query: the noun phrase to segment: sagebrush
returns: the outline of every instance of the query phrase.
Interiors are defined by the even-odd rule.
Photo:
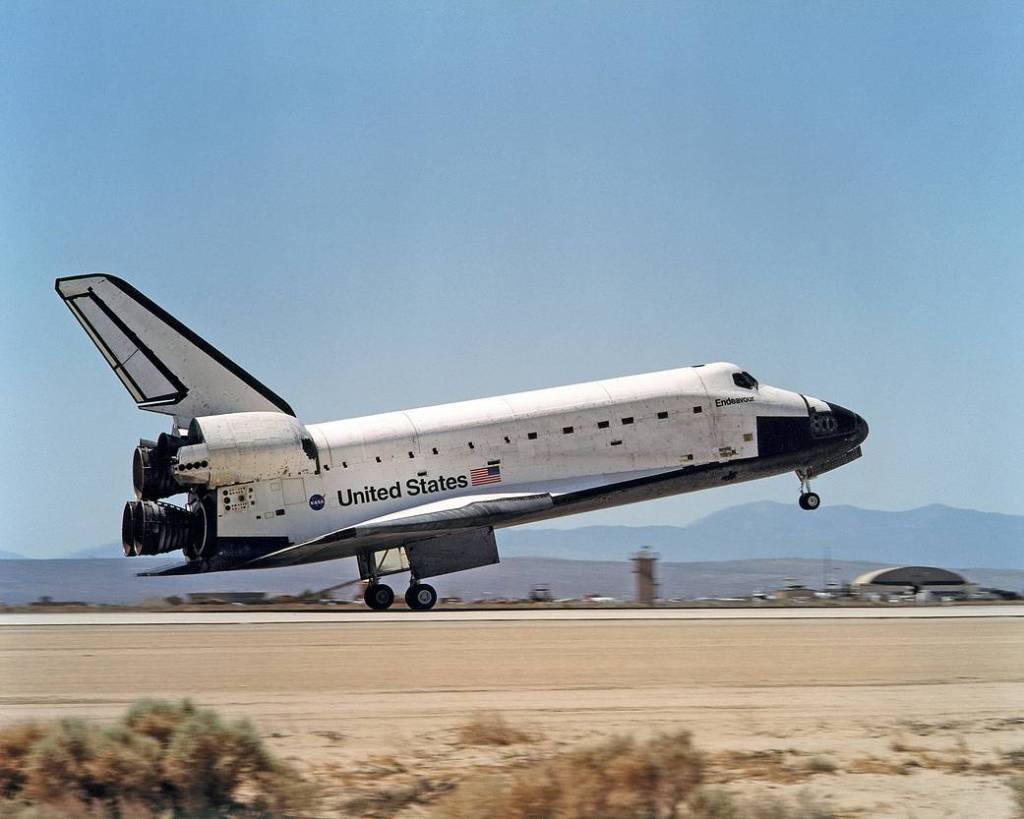
[[[640,817],[670,817],[676,815],[676,807],[693,794],[703,777],[703,759],[693,747],[688,731],[659,736],[647,742],[639,743],[629,738],[615,738],[595,746],[571,751],[547,761],[536,763],[505,777],[491,776],[471,777],[439,805],[439,815],[453,819],[545,819],[550,816],[571,819],[600,816],[609,819]]]
[[[502,746],[533,741],[536,737],[532,734],[510,724],[501,714],[491,711],[482,711],[475,714],[459,727],[458,734],[460,742],[467,745],[493,745]]]
[[[224,817],[254,818],[299,816],[312,804],[313,792],[294,769],[272,756],[248,721],[225,722],[212,710],[198,708],[186,699],[180,702],[144,701],[134,704],[114,726],[102,726],[81,719],[65,719],[49,724],[21,724],[0,730],[0,817],[88,817],[98,819],[141,819],[169,816],[181,819]]]
[[[723,789],[703,786],[707,760],[693,745],[688,731],[662,734],[643,742],[620,736],[590,747],[560,753],[550,759],[530,763],[504,775],[484,772],[469,775],[452,792],[438,803],[435,815],[444,819],[665,819],[835,819],[831,808],[803,792],[794,802],[771,796],[738,799]]]

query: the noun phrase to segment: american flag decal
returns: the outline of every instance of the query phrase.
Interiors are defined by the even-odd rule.
[[[499,465],[489,465],[479,468],[471,469],[470,473],[471,485],[475,486],[499,483],[501,482],[501,469]]]

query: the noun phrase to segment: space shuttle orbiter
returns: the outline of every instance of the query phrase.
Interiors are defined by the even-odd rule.
[[[155,441],[140,441],[133,458],[134,499],[126,504],[121,524],[125,556],[182,551],[187,562],[155,573],[174,574],[274,567],[356,556],[370,608],[388,609],[395,594],[380,578],[403,571],[411,573],[406,602],[411,609],[431,609],[437,594],[423,579],[498,562],[494,529],[792,472],[801,479],[800,507],[813,510],[821,503],[809,480],[858,458],[869,428],[860,416],[836,404],[762,384],[734,364],[717,363],[316,424],[304,424],[282,398],[127,283],[109,274],[58,278],[56,289],[140,408],[172,416],[172,427]],[[181,494],[184,505],[169,504],[165,498]]]

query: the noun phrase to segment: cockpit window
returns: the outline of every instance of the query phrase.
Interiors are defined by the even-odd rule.
[[[743,372],[734,373],[732,377],[735,384],[741,388],[750,389],[754,389],[758,387],[758,381],[746,371],[741,371]]]

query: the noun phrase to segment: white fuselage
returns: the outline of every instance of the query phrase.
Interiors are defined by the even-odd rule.
[[[304,426],[317,448],[319,472],[312,461],[279,477],[217,486],[217,533],[222,537],[284,537],[292,544],[372,519],[456,497],[578,492],[686,467],[757,459],[757,415],[807,417],[809,406],[827,412],[826,403],[766,385],[746,389],[733,383],[734,364],[705,365]],[[581,511],[572,505],[552,510],[545,518]],[[632,500],[618,495],[599,504],[605,506]],[[687,491],[683,486],[670,486],[659,495]]]

